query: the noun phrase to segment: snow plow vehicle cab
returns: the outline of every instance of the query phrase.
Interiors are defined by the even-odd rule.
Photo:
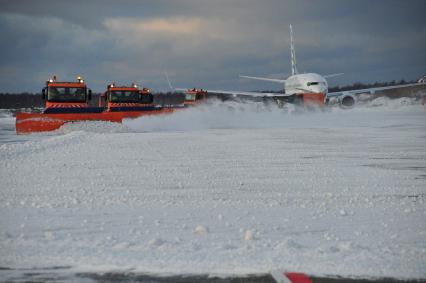
[[[57,82],[56,76],[52,76],[54,77],[50,79],[46,82],[46,86],[42,90],[42,98],[45,103],[45,113],[52,112],[56,112],[53,109],[57,110],[65,108],[84,108],[89,107],[88,103],[91,99],[92,92],[87,87],[82,78],[79,75],[76,82]]]
[[[193,88],[194,89],[188,89],[184,92],[185,94],[185,98],[184,105],[195,105],[207,99],[207,92],[206,90]]]
[[[107,86],[107,91],[99,97],[99,107],[106,107],[108,111],[114,112],[121,111],[133,111],[144,110],[150,107],[154,107],[153,102],[153,96],[148,88],[139,89],[136,84],[132,84],[130,87],[124,86],[117,86],[113,83]]]

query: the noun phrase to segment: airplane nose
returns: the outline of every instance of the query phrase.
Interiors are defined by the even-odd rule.
[[[317,90],[318,93],[326,93],[327,90],[326,87],[323,86],[319,86]]]
[[[320,86],[315,86],[315,88],[313,88],[313,92],[318,93],[324,93],[325,91],[324,87]]]

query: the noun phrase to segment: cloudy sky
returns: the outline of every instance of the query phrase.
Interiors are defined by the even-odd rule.
[[[2,37],[0,48],[0,92],[40,91],[46,79],[53,74],[64,80],[72,80],[80,73],[94,91],[99,92],[105,89],[106,84],[113,81],[122,84],[137,82],[156,90],[167,90],[167,84],[163,74],[166,69],[175,86],[241,90],[280,89],[281,85],[239,79],[237,75],[241,74],[279,78],[290,74],[289,25],[293,23],[299,72],[317,72],[321,74],[344,72],[344,76],[329,80],[330,85],[405,79],[412,80],[426,74],[426,1],[359,0],[355,1],[336,0],[304,1],[264,0],[177,0],[171,1],[95,0],[91,1],[17,0],[0,0],[0,33]]]

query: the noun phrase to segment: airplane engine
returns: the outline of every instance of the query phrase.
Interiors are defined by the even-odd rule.
[[[354,107],[355,105],[356,100],[355,97],[349,94],[344,94],[346,95],[342,95],[339,100],[340,106],[341,108],[346,109],[350,109]]]

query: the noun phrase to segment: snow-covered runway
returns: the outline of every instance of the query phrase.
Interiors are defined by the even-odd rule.
[[[426,111],[419,105],[375,107],[343,111],[336,109],[329,113],[287,114],[278,109],[263,109],[250,105],[231,108],[227,106],[186,110],[167,117],[146,117],[119,125],[100,123],[69,125],[55,134],[29,136],[26,141],[7,139],[0,146],[0,266],[11,268],[32,268],[67,266],[76,271],[130,270],[149,273],[210,273],[229,274],[262,273],[277,269],[303,272],[316,275],[380,276],[404,278],[426,278]]]

